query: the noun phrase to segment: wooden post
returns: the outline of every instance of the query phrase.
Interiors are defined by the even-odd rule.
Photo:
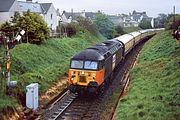
[[[173,19],[173,23],[175,23],[175,6],[173,6],[173,15],[174,13]]]
[[[27,44],[29,42],[28,39],[28,31],[26,34]]]
[[[10,49],[9,51],[8,42],[6,45],[6,73],[7,85],[9,84],[10,80],[10,62],[11,64],[10,59]]]
[[[1,86],[1,90],[3,93],[3,75],[2,66],[0,62],[0,74]]]

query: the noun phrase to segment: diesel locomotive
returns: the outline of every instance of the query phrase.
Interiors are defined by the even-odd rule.
[[[111,81],[111,77],[113,74],[113,72],[116,67],[133,48],[143,40],[148,37],[152,36],[162,29],[149,29],[147,30],[142,30],[123,35],[113,39],[105,41],[88,48],[73,56],[70,61],[70,65],[68,81],[69,88],[71,92],[79,92],[83,91],[92,93],[101,91],[104,85]]]

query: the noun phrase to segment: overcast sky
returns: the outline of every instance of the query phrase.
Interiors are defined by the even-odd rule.
[[[132,13],[133,10],[140,11],[146,11],[148,16],[153,17],[157,17],[158,13],[166,13],[164,14],[172,13],[174,5],[176,8],[176,13],[180,14],[180,0],[33,0],[33,2],[38,1],[39,3],[44,2],[52,2],[57,10],[58,7],[61,12],[64,10],[70,12],[72,8],[75,12],[84,10],[90,12],[88,11],[96,12],[99,10],[107,14],[113,14],[124,13],[128,14],[130,12]]]

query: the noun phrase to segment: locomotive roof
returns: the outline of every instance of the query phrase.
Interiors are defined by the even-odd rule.
[[[93,49],[87,49],[83,50],[83,51],[79,53],[74,56],[73,57],[72,59],[86,60],[99,61],[103,60],[104,58],[104,56],[100,54],[97,50]]]
[[[83,59],[90,60],[100,61],[104,59],[116,51],[118,48],[119,47],[121,46],[121,43],[116,40],[112,39],[113,40],[108,40],[101,43],[95,45],[84,50],[78,54],[77,54],[71,59],[80,59],[85,60]]]

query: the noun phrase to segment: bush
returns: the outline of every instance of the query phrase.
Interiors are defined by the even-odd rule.
[[[25,42],[36,43],[40,43],[46,40],[48,37],[49,30],[47,25],[46,23],[40,15],[36,13],[30,13],[30,11],[27,11],[27,12],[22,15],[24,16],[20,16],[17,20],[15,25],[20,29],[24,29],[26,31],[26,35],[27,41]]]
[[[108,19],[107,15],[103,14],[99,12],[99,13],[96,14],[94,21],[94,23],[101,34],[105,37],[109,39],[114,38],[114,37],[116,34],[115,28],[113,22],[112,22]]]
[[[139,23],[139,27],[142,29],[148,29],[152,28],[151,23],[151,22],[144,19]]]

